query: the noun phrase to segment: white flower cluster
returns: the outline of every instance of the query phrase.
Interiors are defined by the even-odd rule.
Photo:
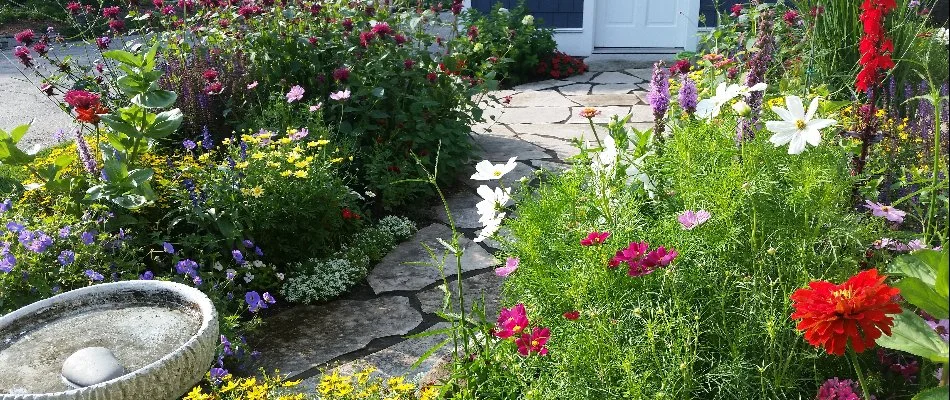
[[[937,42],[945,46],[950,45],[950,30],[947,28],[939,28],[934,32],[933,39]]]
[[[312,275],[302,275],[289,278],[282,288],[282,293],[286,299],[292,302],[310,302],[326,300],[342,293],[358,281],[357,276],[362,275],[358,272],[363,269],[353,265],[347,259],[332,259],[321,261],[311,264]]]
[[[515,169],[517,157],[511,157],[506,164],[492,164],[489,160],[484,160],[476,164],[476,173],[471,176],[472,180],[484,181],[499,180],[499,186],[493,190],[486,185],[482,185],[477,188],[477,192],[482,199],[476,206],[477,211],[480,216],[479,222],[484,225],[474,242],[482,242],[496,233],[499,229],[506,215],[505,211],[501,212],[511,199],[510,192],[500,184],[500,179],[506,174]]]

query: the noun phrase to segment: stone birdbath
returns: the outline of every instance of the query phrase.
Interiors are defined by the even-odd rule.
[[[211,365],[218,339],[217,314],[210,299],[197,289],[181,284],[157,281],[125,281],[91,286],[71,291],[29,305],[0,318],[0,400],[129,400],[133,399],[170,400],[179,398],[199,381]]]

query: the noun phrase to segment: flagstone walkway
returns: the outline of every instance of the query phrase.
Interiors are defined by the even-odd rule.
[[[443,248],[436,239],[449,239],[451,234],[445,213],[440,205],[431,209],[432,220],[423,225],[415,236],[392,251],[371,272],[365,285],[337,300],[318,305],[291,307],[267,319],[261,335],[252,340],[252,345],[262,353],[260,363],[267,371],[276,368],[296,379],[304,379],[302,390],[313,390],[322,371],[329,367],[352,368],[368,364],[375,367],[384,375],[406,375],[419,380],[449,355],[448,346],[411,371],[410,366],[431,347],[446,338],[442,335],[407,340],[405,336],[448,326],[436,314],[441,308],[445,291],[436,268],[415,264],[430,261],[422,243],[438,250]],[[487,159],[497,163],[517,156],[518,166],[506,179],[510,183],[524,177],[531,182],[540,169],[555,170],[567,168],[566,159],[578,153],[569,140],[582,136],[591,137],[587,120],[577,115],[583,107],[595,107],[603,112],[594,123],[607,123],[611,115],[632,115],[631,125],[640,129],[652,126],[652,112],[645,99],[651,69],[629,69],[617,71],[592,72],[562,80],[546,80],[492,93],[499,100],[511,95],[508,104],[482,102],[487,122],[471,127],[479,152],[475,159]],[[493,254],[499,250],[497,242],[489,241],[479,244],[472,241],[479,227],[475,204],[480,200],[475,191],[478,183],[467,180],[472,166],[448,200],[455,222],[466,237],[463,241],[462,278],[466,299],[484,300],[489,315],[498,313],[502,280],[491,271],[501,262]],[[446,274],[456,279],[454,265],[446,265]],[[454,296],[455,284],[450,284]]]

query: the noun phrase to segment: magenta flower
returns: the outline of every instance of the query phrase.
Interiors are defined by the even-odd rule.
[[[610,260],[609,267],[614,268],[618,267],[621,263],[629,263],[640,260],[649,249],[649,244],[645,242],[630,242],[627,248],[623,249],[617,251],[614,257]]]
[[[34,32],[30,29],[26,29],[19,32],[14,35],[14,39],[18,42],[24,44],[22,45],[28,46],[32,44],[35,40],[35,36]]]
[[[550,337],[550,332],[548,328],[534,327],[530,333],[525,333],[518,339],[516,341],[519,353],[524,356],[528,356],[533,353],[542,356],[548,355],[548,349],[546,345]]]
[[[507,277],[518,269],[520,261],[520,259],[515,257],[509,257],[506,261],[506,266],[495,269],[495,275],[503,277]]]
[[[527,327],[529,323],[526,313],[525,306],[520,303],[511,308],[502,308],[498,318],[497,325],[494,335],[502,339],[507,339],[523,332]]]
[[[594,246],[602,244],[611,236],[611,232],[605,232],[593,231],[588,234],[586,238],[580,240],[580,244],[583,246]]]
[[[837,378],[833,378],[826,381],[819,389],[816,399],[819,400],[860,400],[857,384],[851,380],[840,380]]]
[[[696,227],[704,223],[709,220],[711,216],[709,212],[701,209],[701,210],[695,212],[691,210],[687,210],[678,216],[678,220],[681,224],[684,230],[691,230]]]
[[[865,207],[871,210],[873,216],[882,217],[892,222],[901,223],[907,213],[891,206],[865,200]]]
[[[290,103],[301,100],[305,92],[304,88],[298,85],[294,85],[286,95],[287,102]]]
[[[644,259],[644,264],[654,267],[659,266],[666,267],[678,256],[678,252],[672,248],[668,250],[663,246],[659,246],[658,248],[650,252]]]

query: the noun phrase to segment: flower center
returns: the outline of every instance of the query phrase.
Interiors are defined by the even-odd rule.
[[[537,340],[533,340],[531,343],[532,347],[537,347],[539,346],[539,342]]]
[[[512,330],[512,331],[516,333],[521,331],[522,329],[522,327],[518,325],[515,325]]]
[[[795,123],[798,130],[804,130],[807,126],[806,122],[803,120],[800,119],[795,122]]]
[[[493,172],[493,176],[498,177],[499,177],[503,174],[500,173],[502,172],[497,170]]]

